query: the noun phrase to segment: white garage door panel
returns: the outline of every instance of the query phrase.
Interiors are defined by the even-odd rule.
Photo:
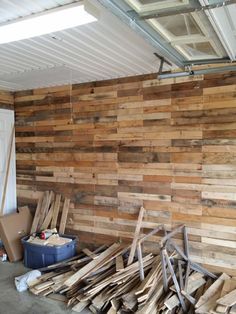
[[[12,130],[14,123],[14,112],[9,110],[0,109],[0,204],[2,203],[2,199],[6,172],[8,156],[10,148]],[[7,189],[5,203],[3,214],[11,213],[16,211],[17,206],[16,199],[16,176],[15,153],[15,140],[13,144],[11,156],[9,176],[8,179]]]

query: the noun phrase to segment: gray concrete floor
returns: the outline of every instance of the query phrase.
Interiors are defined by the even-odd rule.
[[[29,292],[23,292],[19,293],[15,288],[14,279],[16,276],[20,276],[28,271],[21,262],[15,263],[4,262],[0,262],[0,314],[53,314],[76,313],[66,308],[65,304],[62,302],[55,301],[45,297],[39,297],[34,295]],[[87,314],[92,312],[86,310],[80,313]]]

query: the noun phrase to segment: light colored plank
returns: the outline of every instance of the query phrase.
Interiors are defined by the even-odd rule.
[[[70,200],[69,198],[65,198],[64,204],[63,207],[61,219],[59,228],[59,232],[60,234],[64,234],[66,225],[67,217],[69,209],[70,204]]]

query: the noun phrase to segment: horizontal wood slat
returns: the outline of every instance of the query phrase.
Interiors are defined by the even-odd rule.
[[[13,110],[14,108],[14,100],[13,93],[6,91],[1,91],[0,89],[0,109],[8,109]]]
[[[222,74],[173,79],[160,81],[156,80],[154,75],[61,87],[24,91],[15,94],[18,199],[20,204],[28,203],[36,208],[37,198],[47,189],[71,199],[67,222],[67,232],[79,233],[81,242],[98,243],[111,243],[116,238],[121,238],[125,242],[130,242],[134,233],[137,216],[141,205],[146,209],[143,226],[144,231],[163,222],[169,229],[180,223],[187,224],[190,243],[190,252],[194,260],[215,268],[236,274],[235,258],[236,228],[236,198],[235,194],[236,174],[236,72]],[[157,236],[153,236],[146,246],[146,250],[156,250]]]

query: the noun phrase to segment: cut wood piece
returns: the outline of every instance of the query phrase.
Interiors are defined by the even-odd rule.
[[[140,294],[150,285],[157,274],[157,273],[161,271],[160,259],[158,258],[156,258],[156,262],[155,260],[151,269],[148,274],[137,289],[136,288],[135,295],[139,295]]]
[[[221,314],[225,313],[225,314],[229,312],[230,307],[221,305],[217,305],[215,312],[218,313],[223,313]]]
[[[85,301],[77,303],[74,307],[73,305],[72,311],[79,313],[80,313],[88,306],[90,302],[88,301]]]
[[[182,225],[178,226],[162,238],[160,242],[160,247],[163,247],[167,240],[171,238],[175,235],[182,231],[184,227],[183,223]]]
[[[230,310],[229,314],[236,314],[236,305],[234,305]]]
[[[70,199],[69,198],[65,198],[64,204],[63,207],[61,219],[59,228],[59,232],[60,234],[64,234],[66,225],[67,217],[69,209],[70,201]]]
[[[51,224],[51,229],[56,228],[57,226],[58,215],[59,213],[61,201],[61,195],[59,194],[57,194],[55,198],[53,210],[53,214]]]
[[[114,310],[118,311],[120,307],[120,301],[116,300],[118,299],[113,298],[112,300],[111,298],[111,304]]]
[[[123,257],[122,255],[118,255],[116,258],[116,271],[120,271],[124,269],[124,264]]]
[[[236,289],[236,280],[232,279],[228,279],[230,280],[225,280],[224,283],[221,293],[221,296],[219,297],[222,297],[229,293],[230,292]]]
[[[203,274],[199,273],[195,273],[191,275],[190,274],[188,281],[188,283],[186,291],[188,294],[192,294],[193,293],[202,286],[206,283],[206,281],[203,277]]]
[[[172,310],[179,305],[179,299],[177,295],[175,293],[174,295],[165,301],[164,304],[169,310]]]
[[[42,230],[41,227],[46,215],[47,215],[49,209],[52,201],[53,201],[54,193],[51,191],[46,191],[45,194],[41,208],[39,220],[38,226],[38,230],[40,231]]]
[[[141,237],[139,241],[141,243],[145,241],[146,239],[155,234],[161,230],[165,229],[164,228],[164,226],[162,225],[160,225],[154,229],[147,234]]]
[[[89,257],[93,258],[91,259],[96,259],[98,256],[89,250],[90,249],[85,248],[81,250],[83,251],[82,252]]]
[[[132,264],[134,257],[137,244],[139,237],[141,227],[143,218],[145,211],[145,210],[142,206],[140,209],[138,218],[136,226],[134,235],[128,260],[127,265],[128,265]]]
[[[186,226],[185,225],[183,229],[184,235],[184,250],[185,254],[187,257],[188,259],[189,257],[189,245],[188,238],[188,234]]]
[[[236,304],[236,289],[232,291],[221,298],[217,300],[217,304],[219,304],[230,307]]]
[[[208,302],[215,294],[219,292],[220,295],[220,293],[224,283],[224,280],[230,279],[230,278],[227,274],[223,273],[206,291],[203,296],[202,295],[197,303],[196,302],[195,308],[198,308],[204,305],[204,303]],[[215,302],[217,300],[216,298]]]
[[[82,268],[67,280],[65,281],[65,285],[69,287],[78,282],[87,275],[95,269],[105,261],[107,261],[109,260],[111,256],[115,255],[115,253],[121,249],[120,245],[115,243],[116,244],[114,244],[102,253],[101,253],[97,259],[93,260]]]
[[[144,270],[143,263],[142,250],[140,242],[138,242],[137,247],[138,258],[139,264],[139,268],[140,280],[143,281],[144,279]]]
[[[49,295],[48,296],[50,299],[66,303],[67,301],[67,300],[66,296],[61,294],[52,293]]]
[[[173,267],[171,263],[168,255],[166,250],[163,250],[163,253],[170,272],[171,274],[172,279],[174,283],[176,290],[181,306],[182,307],[184,312],[187,310],[186,305],[183,298],[181,294],[180,288],[175,274]]]
[[[47,214],[41,227],[42,230],[44,230],[48,228],[51,222],[53,214],[54,208],[54,201],[51,205],[51,206],[48,213]]]
[[[163,285],[165,293],[166,292],[168,291],[168,286],[167,275],[166,264],[165,257],[163,253],[163,249],[161,249],[160,254],[161,257],[162,271]]]
[[[118,312],[112,307],[108,310],[107,314],[115,314]]]
[[[30,234],[34,233],[38,230],[37,229],[39,222],[41,212],[42,202],[43,204],[44,195],[42,195],[39,199],[37,205],[37,206],[34,217],[31,229]]]
[[[196,302],[196,300],[189,294],[183,290],[182,289],[181,293],[190,303],[194,305]]]

